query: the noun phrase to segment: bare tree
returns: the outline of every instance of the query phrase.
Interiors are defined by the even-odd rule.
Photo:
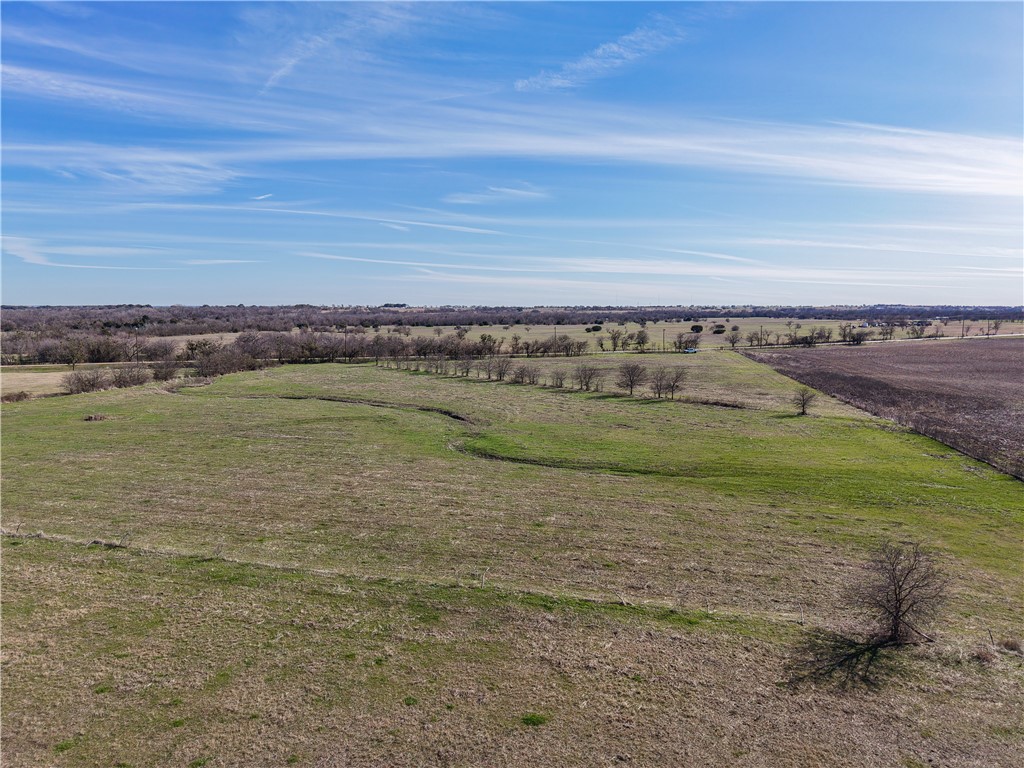
[[[672,368],[670,374],[667,379],[665,386],[667,392],[672,400],[676,393],[682,386],[686,377],[686,369],[681,367]]]
[[[867,566],[863,578],[850,591],[849,600],[853,607],[863,611],[873,623],[871,631],[874,642],[886,645],[902,645],[922,640],[933,641],[926,631],[947,599],[948,582],[934,558],[918,543],[896,544],[887,541],[880,546]]]
[[[619,366],[617,372],[616,385],[622,389],[627,390],[630,396],[634,395],[634,390],[637,386],[641,386],[647,379],[647,370],[642,364],[636,363],[624,363]]]
[[[573,370],[573,380],[579,389],[589,391],[599,382],[599,369],[595,366],[584,363],[579,363]]]
[[[564,387],[566,376],[564,369],[554,369],[549,374],[552,387],[560,388]]]
[[[880,677],[892,673],[892,665],[884,663],[887,652],[905,645],[933,641],[927,631],[947,599],[948,582],[935,560],[919,543],[896,544],[887,541],[881,545],[864,568],[861,576],[846,593],[846,604],[869,621],[863,632],[852,635],[819,629],[811,631],[798,648],[790,665],[792,673],[791,685],[810,679],[838,679],[845,685],[862,682],[873,684]]]
[[[84,362],[87,358],[85,341],[79,337],[73,336],[65,339],[61,342],[58,351],[58,357],[59,361],[71,367],[73,372],[77,364]]]
[[[699,348],[702,336],[698,333],[690,333],[678,332],[672,344],[674,350],[678,352],[682,352],[686,349],[695,349]]]
[[[802,387],[792,396],[792,403],[797,406],[799,410],[798,415],[807,415],[809,407],[817,397],[817,393],[807,387]]]
[[[732,331],[724,336],[725,341],[729,344],[731,349],[735,349],[736,347],[742,339],[742,334],[738,331]]]
[[[486,358],[476,363],[477,378],[481,378],[481,374],[485,374],[488,380],[492,379],[495,361],[493,358]]]
[[[495,358],[493,369],[495,378],[499,381],[503,381],[508,374],[512,366],[512,361],[508,358]]]
[[[175,357],[175,346],[172,342],[165,339],[160,339],[147,343],[143,349],[143,355],[151,362],[173,361]]]
[[[663,366],[659,366],[650,373],[649,380],[649,386],[656,398],[662,398],[667,391],[667,385],[671,374],[669,369]]]

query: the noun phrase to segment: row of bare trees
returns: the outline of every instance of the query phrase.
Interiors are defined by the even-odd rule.
[[[629,396],[634,396],[639,388],[646,385],[655,398],[674,398],[684,385],[686,378],[686,369],[678,366],[660,366],[649,369],[641,363],[624,363],[611,370],[586,362],[580,362],[569,368],[559,367],[544,371],[536,364],[505,357],[489,357],[477,359],[466,357],[450,360],[442,354],[423,359],[410,357],[384,359],[383,366],[411,371],[423,371],[441,375],[450,375],[467,378],[474,375],[477,379],[562,388],[569,388],[590,392],[602,392],[609,374],[613,374],[613,384]]]

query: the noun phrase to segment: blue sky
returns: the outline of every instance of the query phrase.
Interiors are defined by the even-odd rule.
[[[2,3],[2,300],[8,304],[184,303],[447,304],[830,304],[893,303],[1022,304],[1022,131],[1024,127],[1024,5],[1018,3],[21,3]]]

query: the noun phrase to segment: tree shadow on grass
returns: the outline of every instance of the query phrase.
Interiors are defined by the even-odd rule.
[[[788,677],[787,683],[794,687],[806,682],[822,682],[835,684],[843,688],[862,686],[876,689],[901,670],[893,651],[899,646],[888,639],[860,639],[829,631],[812,631],[796,649],[787,666]]]

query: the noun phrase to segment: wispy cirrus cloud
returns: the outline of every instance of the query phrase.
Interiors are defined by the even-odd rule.
[[[606,42],[575,60],[566,63],[554,72],[543,71],[529,78],[516,80],[514,86],[517,91],[539,91],[578,88],[592,81],[609,75],[629,64],[668,48],[686,39],[686,32],[674,22],[661,15],[654,15],[643,24],[613,41]]]
[[[558,270],[540,267],[507,267],[486,265],[413,261],[346,256],[313,252],[302,252],[297,255],[325,260],[351,262],[368,263],[419,268],[454,269],[465,269],[500,272],[554,272]]]
[[[16,143],[4,145],[5,164],[47,170],[70,180],[86,178],[98,181],[115,191],[137,194],[141,192],[157,196],[198,194],[218,191],[225,185],[238,177],[240,173],[229,168],[210,152],[140,146],[118,146],[90,143],[58,144],[37,144]]]
[[[189,259],[180,263],[192,266],[208,266],[227,265],[244,264],[265,263],[261,260],[235,259]]]
[[[444,202],[454,204],[469,204],[473,205],[508,202],[533,201],[551,198],[547,191],[526,183],[514,186],[488,186],[485,191],[468,193],[454,193],[447,195],[443,198]]]
[[[516,259],[516,266],[500,266],[480,264],[362,257],[306,251],[296,255],[325,260],[411,268],[415,274],[429,275],[436,281],[495,283],[508,280],[512,284],[529,284],[547,280],[560,281],[549,275],[626,276],[633,278],[654,277],[665,279],[707,279],[831,285],[950,287],[962,281],[983,281],[993,278],[1024,277],[1020,269],[956,266],[936,267],[926,274],[917,269],[837,266],[810,267],[763,263],[701,263],[683,260],[623,258],[548,258],[528,257]],[[518,277],[514,275],[538,275],[538,277]],[[500,277],[493,273],[513,276]]]
[[[1022,185],[1021,143],[1018,137],[968,134],[848,122],[809,124],[687,118],[649,108],[627,114],[611,113],[601,106],[569,105],[540,109],[482,100],[472,107],[443,100],[390,111],[383,119],[374,104],[324,106],[326,102],[282,104],[272,100],[246,100],[224,95],[192,94],[112,80],[4,65],[4,94],[69,101],[132,115],[204,123],[216,129],[259,129],[260,135],[245,134],[229,145],[211,141],[197,144],[196,149],[123,147],[110,144],[13,144],[5,149],[4,164],[46,167],[61,175],[80,174],[168,194],[219,189],[238,175],[269,178],[267,168],[294,162],[343,162],[348,160],[527,158],[568,165],[574,163],[640,164],[670,168],[706,168],[822,184],[938,194],[1020,197]],[[471,204],[539,198],[541,191],[520,185],[496,185],[490,189],[449,194],[448,204]]]
[[[248,41],[260,48],[277,47],[269,59],[272,69],[260,88],[260,94],[265,95],[294,73],[302,64],[312,61],[343,61],[348,64],[373,57],[376,47],[386,40],[405,34],[424,18],[413,5],[401,3],[327,3],[311,9],[307,6],[298,11],[284,7],[254,8],[243,14],[250,27]]]
[[[851,250],[907,254],[909,253],[942,256],[963,256],[985,258],[1011,258],[1020,259],[1022,254],[1020,249],[995,247],[980,247],[961,249],[920,242],[893,242],[878,240],[867,240],[859,242],[832,240],[813,240],[786,238],[761,237],[740,239],[738,243],[754,245],[795,247],[813,249],[817,251],[832,250]]]
[[[123,256],[140,254],[145,250],[114,247],[81,248],[49,245],[36,239],[4,235],[2,239],[2,253],[18,258],[25,263],[42,266],[77,269],[105,270],[152,271],[169,269],[164,267],[148,267],[113,265],[103,265],[59,262],[51,261],[50,256],[59,255]]]

